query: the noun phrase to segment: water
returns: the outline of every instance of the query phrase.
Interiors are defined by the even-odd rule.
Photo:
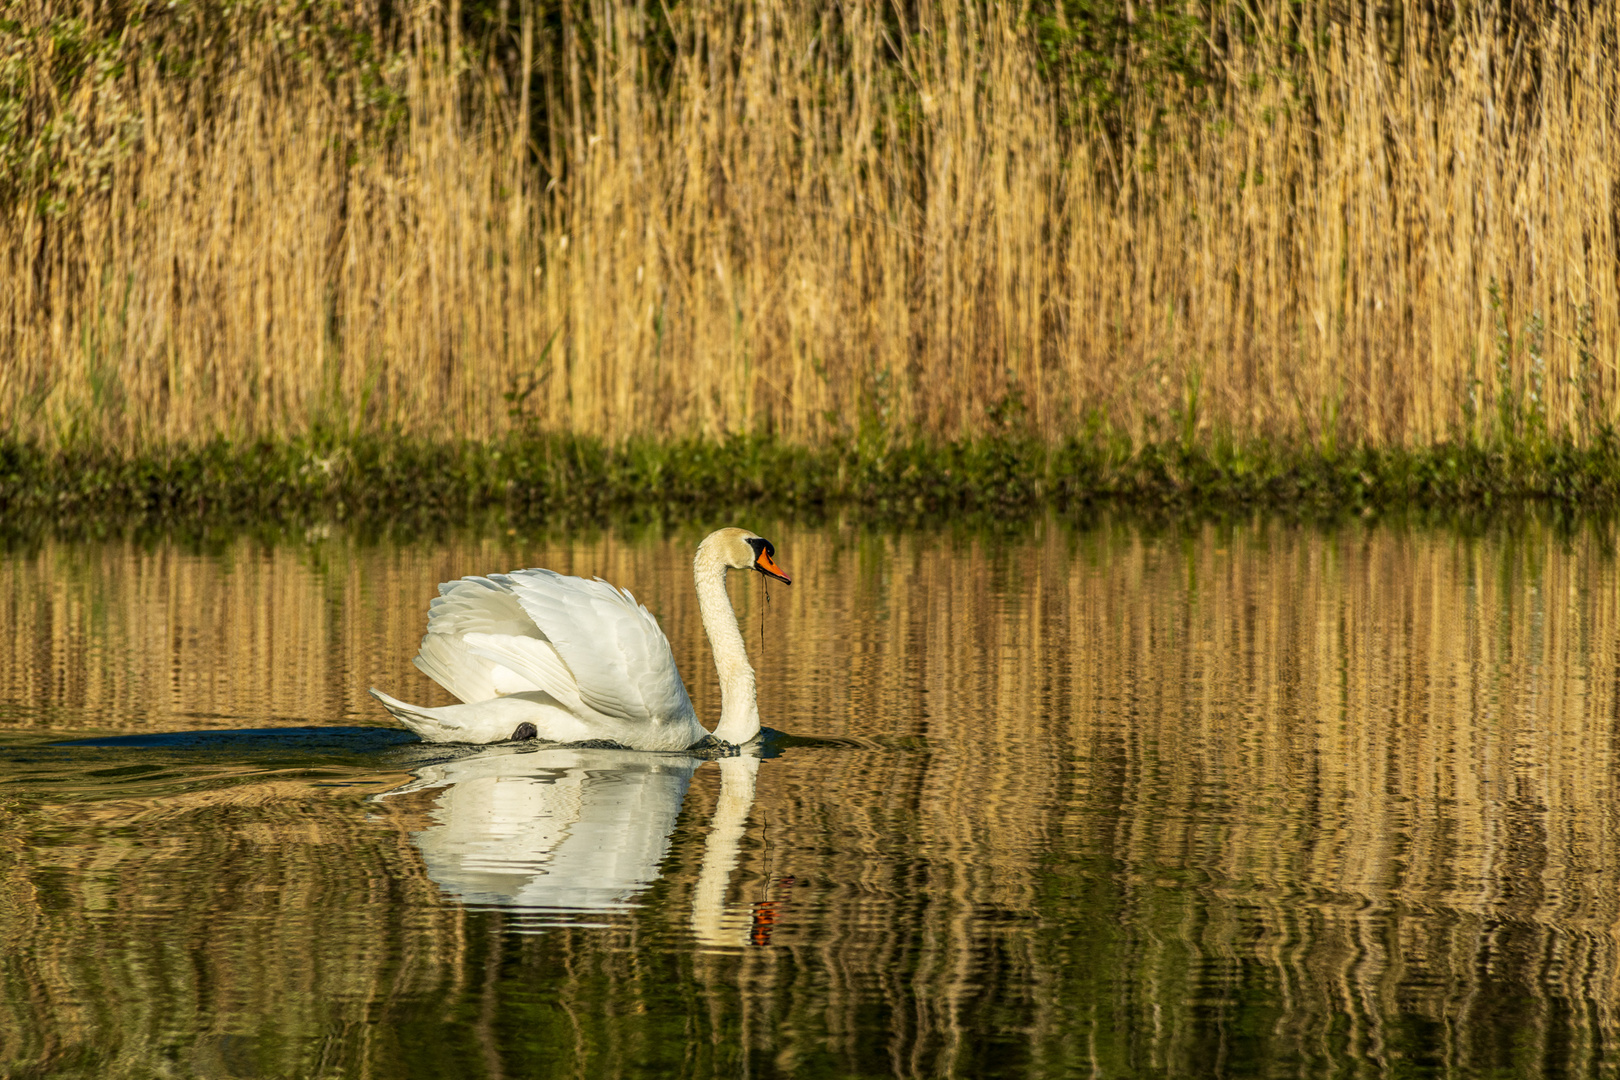
[[[14,1077],[702,1077],[1613,1076],[1620,997],[1620,599],[1609,526],[1559,534],[1528,520],[1474,534],[1401,526],[1063,524],[1048,520],[1002,535],[748,522],[774,540],[795,586],[733,581],[772,736],[761,755],[715,761],[597,749],[426,747],[389,727],[368,685],[429,704],[445,702],[409,664],[437,581],[531,564],[603,576],[633,589],[661,618],[701,716],[716,716],[719,696],[690,587],[690,555],[702,528],[536,540],[505,531],[413,543],[364,542],[339,530],[280,542],[40,542],[0,557],[0,870],[0,1073]]]

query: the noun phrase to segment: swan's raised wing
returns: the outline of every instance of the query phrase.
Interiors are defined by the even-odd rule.
[[[474,703],[510,694],[549,689],[515,668],[469,646],[468,635],[484,635],[514,642],[514,653],[527,649],[551,651],[513,594],[506,588],[485,577],[470,577],[439,585],[440,596],[430,603],[427,631],[414,662],[419,669],[463,702]]]
[[[670,646],[655,617],[630,594],[599,579],[589,581],[540,569],[495,576],[491,580],[508,589],[572,673],[582,702],[595,711],[633,723],[659,723],[693,716],[692,706],[679,675]]]

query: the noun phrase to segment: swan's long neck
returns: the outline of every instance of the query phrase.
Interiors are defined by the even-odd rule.
[[[707,549],[701,547],[694,564],[694,577],[703,624],[712,649],[720,681],[722,703],[721,718],[713,733],[715,739],[738,745],[746,743],[760,731],[756,697],[754,672],[748,660],[741,631],[725,587],[726,565]]]

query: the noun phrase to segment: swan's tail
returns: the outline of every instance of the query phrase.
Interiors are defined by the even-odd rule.
[[[465,741],[465,735],[461,732],[462,725],[444,714],[445,709],[415,706],[401,701],[373,687],[368,690],[395,718],[427,742],[456,742]]]

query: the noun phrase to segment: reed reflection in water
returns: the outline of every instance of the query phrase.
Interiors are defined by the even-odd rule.
[[[749,524],[771,536],[797,575],[792,590],[732,586],[757,664],[765,723],[824,743],[777,742],[765,757],[717,761],[572,749],[495,748],[464,756],[343,736],[319,747],[43,746],[79,734],[383,722],[364,687],[402,680],[438,580],[535,563],[626,584],[661,617],[701,716],[717,715],[718,694],[690,589],[690,551],[708,527],[551,543],[505,535],[399,546],[334,537],[290,545],[41,544],[0,561],[0,731],[0,1070],[10,1075],[1116,1076],[1121,1075],[1612,1075],[1620,978],[1620,791],[1616,790],[1620,604],[1608,525],[1559,536],[1529,520],[1480,535],[1388,526],[1312,530],[1263,521],[1232,527],[1038,524],[1011,537]]]

